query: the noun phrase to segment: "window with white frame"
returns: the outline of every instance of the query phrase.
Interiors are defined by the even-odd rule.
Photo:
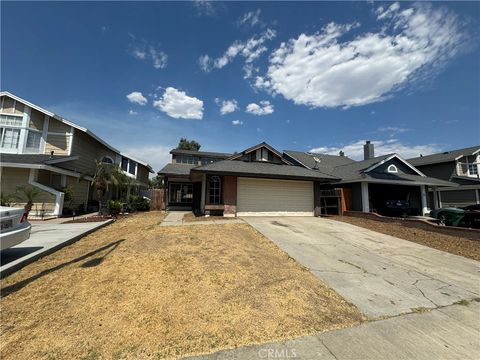
[[[40,148],[42,133],[38,131],[32,130],[28,130],[27,139],[25,147],[27,151],[38,151]]]
[[[212,176],[210,177],[209,186],[209,204],[221,204],[221,180],[219,176]]]
[[[468,174],[471,175],[478,175],[478,164],[474,163],[472,164],[468,164]]]
[[[1,135],[0,147],[5,150],[18,149],[21,129],[10,128],[0,127]]]
[[[4,151],[8,152],[27,153],[39,153],[41,145],[42,132],[35,129],[31,129],[23,126],[23,115],[7,114],[0,114],[0,148]],[[21,144],[23,144],[21,149]]]

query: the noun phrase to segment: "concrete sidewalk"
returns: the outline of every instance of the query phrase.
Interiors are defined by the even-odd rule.
[[[46,222],[32,222],[32,229],[30,238],[18,245],[1,251],[0,256],[1,261],[0,276],[4,277],[14,272],[38,259],[74,242],[100,228],[107,225],[114,220],[108,220],[101,222],[96,222],[73,224],[62,224]]]
[[[172,211],[174,212],[170,212],[162,222],[160,226],[164,227],[165,226],[183,226],[204,225],[227,224],[245,223],[240,219],[224,219],[226,220],[218,219],[212,219],[201,221],[184,221],[183,218],[185,214],[190,212],[176,211]]]
[[[462,360],[477,359],[480,352],[480,304],[474,301],[466,305],[453,305],[446,307],[438,308],[426,313],[414,313],[377,321],[368,322],[358,326],[285,341],[255,346],[249,346],[196,357],[190,357],[187,359],[210,360],[220,360],[289,359],[353,360],[366,359],[370,360],[405,359],[419,360],[434,359],[450,360],[457,359]]]

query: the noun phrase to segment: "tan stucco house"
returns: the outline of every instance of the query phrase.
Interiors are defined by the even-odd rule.
[[[87,129],[80,126],[8,92],[0,92],[0,164],[1,194],[13,194],[20,185],[33,186],[41,190],[41,194],[34,204],[32,215],[61,215],[66,207],[74,211],[82,206],[86,210],[90,202],[94,201],[96,195],[91,183],[96,161],[118,164],[125,174],[135,180],[135,191],[140,192],[147,189],[149,173],[154,171],[147,163],[123,153],[106,142]],[[67,187],[73,189],[73,199],[66,204],[62,190]]]

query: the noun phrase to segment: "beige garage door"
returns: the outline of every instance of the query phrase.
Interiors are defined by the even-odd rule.
[[[289,216],[312,216],[314,204],[313,186],[313,182],[309,181],[300,181],[246,178],[239,177],[237,185],[237,216],[274,216],[278,215]]]

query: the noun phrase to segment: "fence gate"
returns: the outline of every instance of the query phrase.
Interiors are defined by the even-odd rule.
[[[164,210],[165,208],[165,190],[163,189],[152,189],[151,192],[151,198],[150,209],[153,210]]]

